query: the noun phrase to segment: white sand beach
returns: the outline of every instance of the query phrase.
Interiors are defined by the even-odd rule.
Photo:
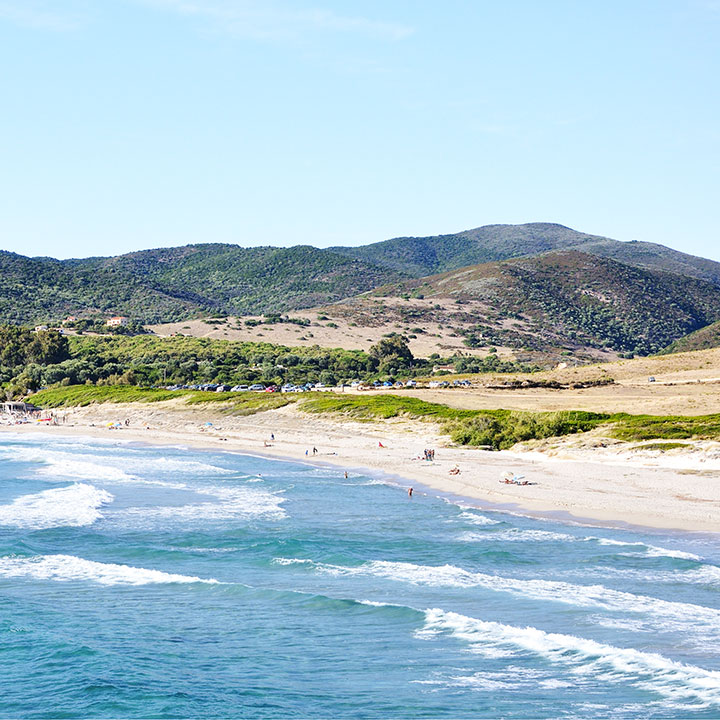
[[[237,451],[335,465],[351,472],[365,468],[421,492],[422,487],[467,498],[470,502],[487,503],[532,514],[561,512],[567,519],[604,524],[626,523],[638,526],[689,531],[720,532],[720,442],[689,443],[691,447],[666,451],[639,451],[626,444],[604,438],[596,432],[518,446],[511,451],[493,452],[454,446],[432,423],[394,419],[380,422],[355,422],[339,416],[305,414],[292,406],[241,417],[171,401],[153,404],[100,405],[56,411],[60,423],[56,426],[34,424],[1,427],[9,432],[89,435],[126,442],[137,441]],[[524,476],[530,485],[506,485],[500,480],[505,470]],[[434,462],[422,459],[424,448],[436,449]],[[123,423],[120,429],[108,429],[111,422]],[[457,476],[449,473],[456,464],[461,471]]]

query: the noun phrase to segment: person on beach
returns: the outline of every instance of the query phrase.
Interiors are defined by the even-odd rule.
[[[272,442],[274,442],[275,438],[274,433],[273,434],[272,432],[270,437]]]
[[[312,451],[314,456],[315,455],[316,455],[318,451],[316,447],[313,447]]]

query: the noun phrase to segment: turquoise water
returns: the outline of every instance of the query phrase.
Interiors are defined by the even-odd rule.
[[[404,490],[359,474],[250,456],[85,440],[4,435],[0,438],[0,654],[0,718],[312,718],[720,718],[720,542],[718,537],[630,531],[559,523],[475,508],[420,493],[409,499]]]

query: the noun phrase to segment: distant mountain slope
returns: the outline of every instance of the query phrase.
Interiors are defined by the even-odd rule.
[[[491,225],[456,234],[424,238],[400,238],[358,248],[317,249],[309,246],[244,248],[225,244],[202,244],[137,252],[115,257],[76,259],[29,258],[0,250],[0,322],[33,323],[60,319],[67,315],[125,315],[147,324],[180,321],[195,317],[286,312],[346,301],[348,328],[379,320],[424,334],[423,319],[457,343],[476,348],[493,345],[586,358],[616,352],[655,353],[683,336],[720,319],[720,264],[649,243],[624,243],[544,222],[523,225]],[[395,305],[361,310],[357,296],[380,287],[396,297]],[[402,305],[408,295],[446,298],[442,311],[423,306],[414,316]]]
[[[572,249],[617,260],[635,266],[668,271],[710,281],[720,285],[720,263],[686,254],[657,244],[642,242],[623,242],[580,232],[558,224],[546,223],[531,223],[519,225],[489,225],[454,234],[424,237],[401,237],[360,247],[335,247],[330,250],[343,255],[414,275],[419,277],[477,264],[539,254],[555,250]]]
[[[528,258],[482,264],[404,283],[378,292],[387,294],[420,293],[427,299],[438,297],[453,297],[459,309],[447,319],[461,324],[463,334],[481,344],[496,342],[535,349],[564,346],[569,349],[585,346],[645,354],[659,351],[675,339],[720,319],[720,287],[707,281],[636,267],[574,250],[565,250]]]
[[[68,314],[92,313],[125,314],[146,322],[170,321],[207,313],[228,314],[287,310],[330,302],[362,292],[401,277],[398,273],[307,246],[288,248],[242,248],[237,246],[204,244],[184,247],[144,251],[116,257],[60,261],[47,258],[28,258],[8,252],[0,252],[0,320],[23,323],[60,318]]]
[[[708,349],[720,347],[720,321],[717,321],[676,340],[665,349],[662,354],[667,354]]]

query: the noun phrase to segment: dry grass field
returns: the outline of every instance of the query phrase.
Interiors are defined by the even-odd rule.
[[[303,346],[340,347],[350,350],[355,349],[366,350],[391,331],[411,335],[409,344],[414,356],[427,357],[434,353],[444,356],[449,356],[461,351],[465,354],[483,357],[488,354],[487,348],[468,348],[462,343],[463,338],[444,322],[426,319],[402,321],[408,310],[425,314],[437,304],[450,305],[448,300],[433,301],[417,299],[403,300],[397,298],[377,306],[369,299],[363,312],[358,312],[356,306],[352,310],[340,303],[335,305],[287,313],[289,318],[310,321],[308,326],[285,323],[249,325],[245,321],[261,321],[263,317],[223,318],[212,324],[203,319],[147,326],[155,335],[164,336],[174,334],[240,341],[261,341],[290,346]],[[501,358],[515,359],[513,349],[497,346]],[[404,312],[397,312],[396,307]]]
[[[706,350],[560,369],[527,375],[483,376],[483,386],[463,389],[405,391],[429,401],[441,402],[454,407],[473,409],[503,408],[530,411],[583,410],[599,412],[665,415],[700,415],[720,413],[720,348]],[[518,387],[499,389],[503,382],[523,382],[554,381],[567,385],[611,378],[614,383],[585,388],[550,389],[539,387]],[[649,382],[649,377],[655,377],[655,382]]]

